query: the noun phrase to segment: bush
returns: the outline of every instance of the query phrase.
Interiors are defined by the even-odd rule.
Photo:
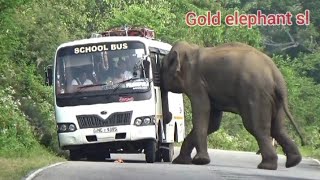
[[[5,152],[13,150],[19,153],[19,149],[29,148],[28,143],[34,145],[34,143],[42,145],[53,151],[57,152],[59,148],[58,147],[53,108],[52,102],[53,98],[52,89],[51,87],[47,87],[42,84],[42,78],[37,73],[34,66],[28,66],[22,63],[18,65],[10,62],[6,62],[0,65],[0,71],[2,75],[0,78],[0,82],[5,88],[1,89],[1,95],[0,93],[1,102],[5,105],[0,107],[0,125],[1,129],[0,142],[1,146],[7,144]]]
[[[18,156],[22,153],[27,151],[25,150],[32,149],[37,143],[34,137],[32,129],[29,124],[25,119],[26,116],[19,110],[19,106],[20,102],[14,100],[13,96],[15,95],[15,91],[10,87],[0,89],[0,148],[1,146],[0,156]]]

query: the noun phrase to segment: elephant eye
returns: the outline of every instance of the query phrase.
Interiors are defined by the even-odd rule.
[[[174,51],[169,57],[169,66],[173,66],[174,65],[176,60],[177,60],[177,57],[178,55],[176,51]]]
[[[169,66],[172,66],[173,65],[175,60],[173,59],[175,58],[170,58],[169,62]]]

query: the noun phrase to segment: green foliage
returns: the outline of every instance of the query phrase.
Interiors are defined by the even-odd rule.
[[[312,78],[318,85],[320,82],[320,63],[319,59],[320,55],[320,52],[314,52],[316,53],[308,54],[302,54],[297,60],[296,58],[294,65],[293,63],[295,70],[300,73],[298,74]]]
[[[175,15],[169,11],[171,6],[170,2],[163,1],[162,3],[152,4],[147,3],[139,5],[138,4],[126,5],[124,7],[112,9],[112,15],[113,17],[109,20],[107,25],[108,27],[121,26],[125,24],[131,25],[144,26],[150,27],[156,31],[157,35],[161,37],[167,35],[165,34],[169,32],[168,27],[174,21]]]
[[[318,29],[320,21],[318,11],[320,4],[318,1],[313,2],[308,0],[284,0],[280,1],[276,0],[263,1],[255,0],[251,1],[247,0],[241,0],[241,4],[237,6],[246,10],[246,12],[256,14],[257,10],[261,10],[265,14],[271,14],[284,13],[288,12],[292,13],[292,18],[291,18],[293,25],[289,26],[268,26],[270,27],[263,26],[259,28],[264,37],[264,41],[263,43],[271,55],[273,53],[285,55],[289,55],[292,57],[297,57],[301,53],[313,53],[320,49],[319,48],[320,35]],[[305,13],[305,10],[310,10],[310,25],[306,26],[300,26],[296,24],[296,18],[295,16],[299,13]]]

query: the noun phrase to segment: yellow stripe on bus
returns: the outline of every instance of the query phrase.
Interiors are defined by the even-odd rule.
[[[184,119],[183,116],[174,116],[173,118],[177,120],[183,120]],[[156,115],[157,118],[162,118],[162,115]]]
[[[183,116],[174,116],[174,119],[178,120],[182,120],[183,118]]]

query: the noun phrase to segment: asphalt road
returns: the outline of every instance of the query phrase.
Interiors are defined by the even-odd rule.
[[[279,155],[279,161],[278,170],[274,171],[270,170],[261,170],[256,168],[262,157],[251,152],[242,152],[215,150],[209,150],[211,161],[211,163],[207,165],[179,165],[168,163],[160,163],[148,164],[144,162],[144,155],[142,154],[135,155],[121,154],[112,154],[110,159],[103,162],[91,162],[87,161],[73,162],[67,162],[40,170],[30,175],[27,179],[31,180],[124,180],[128,179],[133,180],[188,180],[263,180],[320,180],[320,163],[313,159],[305,158],[303,160],[298,166],[291,168],[285,168],[285,156]],[[115,163],[114,160],[118,158],[123,159],[124,163]],[[175,155],[178,155],[179,149],[175,149]]]

